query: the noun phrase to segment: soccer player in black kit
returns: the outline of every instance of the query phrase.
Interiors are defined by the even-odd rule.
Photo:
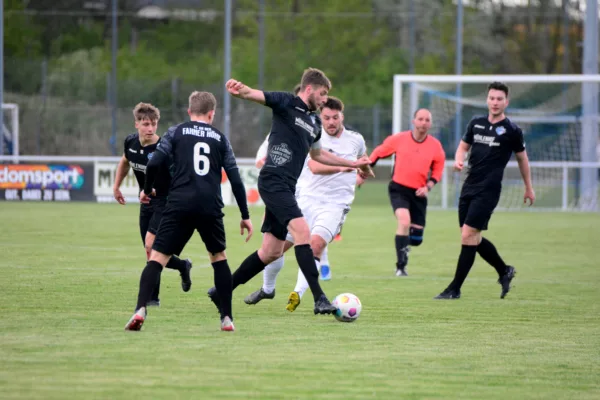
[[[461,288],[473,264],[477,253],[497,271],[499,278],[498,282],[501,286],[501,299],[507,295],[516,272],[514,267],[505,264],[492,243],[481,235],[481,231],[487,230],[490,218],[499,201],[504,170],[514,151],[525,187],[524,203],[534,204],[535,194],[532,186],[529,163],[522,130],[505,116],[504,112],[508,104],[508,86],[499,82],[493,82],[488,86],[487,103],[489,112],[487,117],[475,117],[469,124],[455,155],[455,169],[459,171],[463,169],[466,154],[470,149],[469,162],[469,171],[462,188],[459,201],[459,223],[461,227],[461,238],[462,246],[454,279],[446,289],[434,299],[459,299],[461,295]]]
[[[150,200],[157,176],[162,166],[172,160],[173,175],[166,207],[152,249],[149,260],[141,276],[137,303],[134,314],[125,326],[126,330],[140,330],[146,318],[147,307],[153,288],[172,255],[180,253],[196,230],[200,235],[207,249],[214,272],[214,283],[220,293],[221,331],[234,331],[231,301],[232,283],[230,269],[225,255],[226,241],[222,210],[223,204],[221,193],[221,170],[225,170],[242,216],[241,232],[248,231],[247,242],[253,231],[249,215],[244,184],[241,179],[235,157],[228,139],[212,125],[216,107],[216,98],[209,92],[194,92],[190,95],[188,112],[190,121],[171,127],[163,137],[154,155],[147,166],[145,183],[139,199],[144,204]]]
[[[314,314],[329,314],[337,310],[331,304],[320,287],[318,279],[319,275],[310,245],[310,229],[296,201],[295,195],[296,183],[309,152],[312,159],[326,165],[368,169],[369,161],[367,157],[352,161],[336,156],[329,152],[321,150],[320,139],[322,128],[321,120],[315,112],[326,102],[331,83],[322,71],[312,68],[305,70],[301,80],[301,89],[297,96],[286,92],[265,92],[251,88],[236,80],[230,79],[225,85],[231,95],[265,105],[272,109],[272,124],[266,160],[260,172],[258,183],[259,194],[265,205],[265,215],[261,231],[264,233],[261,248],[247,257],[233,275],[233,289],[247,282],[263,270],[265,266],[281,257],[288,229],[294,239],[296,258],[300,268],[307,280],[315,301]],[[207,293],[218,309],[222,295],[218,287],[213,288]]]
[[[160,110],[151,104],[145,103],[140,103],[135,106],[133,113],[136,128],[138,132],[127,136],[124,142],[124,152],[117,168],[113,190],[115,200],[121,205],[125,205],[125,200],[120,190],[120,186],[127,175],[130,167],[132,167],[141,192],[144,184],[147,163],[152,157],[161,138],[155,133],[160,119]],[[146,251],[146,259],[148,259],[160,222],[165,205],[171,179],[168,166],[166,163],[159,172],[154,186],[155,194],[149,204],[140,204],[139,225],[142,242]],[[186,292],[190,290],[192,284],[190,274],[192,265],[190,260],[180,260],[177,256],[173,256],[166,267],[180,271],[182,289]],[[159,306],[160,278],[147,306]]]

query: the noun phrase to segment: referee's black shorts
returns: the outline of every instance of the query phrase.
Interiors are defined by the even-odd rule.
[[[410,214],[411,224],[419,225],[424,227],[426,222],[427,197],[418,197],[416,194],[416,189],[410,188],[392,181],[391,181],[388,187],[388,190],[391,204],[394,212],[398,209],[408,209]]]
[[[278,240],[286,240],[288,231],[287,226],[292,219],[302,217],[303,215],[297,203],[294,192],[291,188],[287,188],[277,185],[269,188],[265,188],[266,185],[259,185],[259,193],[265,205],[265,215],[261,230],[264,233],[268,232],[275,236]]]
[[[489,221],[500,199],[500,193],[496,191],[485,192],[480,190],[476,191],[464,186],[459,199],[458,211],[460,227],[467,225],[480,231],[487,230]]]
[[[156,237],[152,249],[166,255],[177,255],[181,253],[195,231],[199,233],[201,238],[205,245],[206,249],[209,253],[214,254],[224,251],[226,248],[226,239],[224,226],[222,216],[211,216],[188,211],[178,210],[167,205],[164,211]]]

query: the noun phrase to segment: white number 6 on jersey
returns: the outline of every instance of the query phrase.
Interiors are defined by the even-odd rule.
[[[201,142],[197,142],[194,147],[194,167],[196,174],[202,176],[206,175],[209,171],[210,167],[210,161],[205,154],[210,154],[210,147],[207,143]]]

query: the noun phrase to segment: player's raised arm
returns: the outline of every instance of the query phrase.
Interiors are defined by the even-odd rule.
[[[263,91],[251,88],[247,86],[241,82],[234,79],[229,79],[226,84],[226,88],[230,94],[241,99],[253,101],[265,105],[265,96]]]
[[[130,167],[129,161],[126,158],[124,153],[117,167],[114,186],[113,187],[113,193],[115,200],[120,204],[124,206],[126,202],[120,190],[120,187],[124,179],[127,175],[129,171]]]

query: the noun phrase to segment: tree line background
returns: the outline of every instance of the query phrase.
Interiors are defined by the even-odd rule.
[[[119,0],[117,78],[118,132],[117,143],[111,143],[110,95],[111,45],[111,26],[110,1],[60,0],[4,0],[4,52],[5,102],[19,103],[21,122],[21,154],[110,155],[115,149],[119,154],[123,137],[134,131],[131,110],[138,101],[151,102],[162,109],[161,130],[186,118],[187,95],[195,89],[212,91],[222,105],[224,54],[224,13],[222,0]],[[307,66],[323,69],[334,83],[331,94],[341,98],[347,106],[347,122],[362,132],[371,146],[378,144],[391,130],[392,76],[399,73],[434,74],[455,74],[456,2],[451,0],[265,0],[263,56],[261,60],[259,33],[261,17],[258,0],[233,0],[232,76],[256,87],[260,85],[259,72],[263,67],[265,90],[291,90]],[[463,74],[533,74],[580,73],[582,60],[583,19],[580,11],[581,1],[513,1],[471,0],[465,5],[463,39]],[[231,141],[238,156],[252,156],[268,129],[268,110],[233,99]]]

